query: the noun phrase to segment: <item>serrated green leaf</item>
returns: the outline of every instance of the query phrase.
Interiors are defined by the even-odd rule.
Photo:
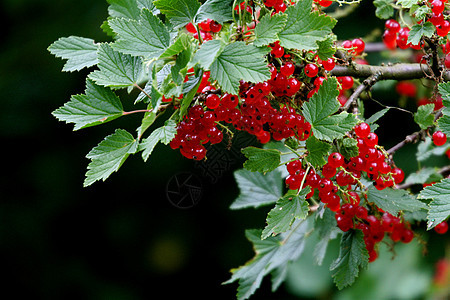
[[[57,57],[67,60],[62,70],[70,72],[74,71],[78,71],[84,68],[93,66],[97,64],[98,62],[97,52],[98,48],[98,44],[96,44],[94,40],[87,38],[72,36],[59,39],[53,43],[48,47],[49,52]]]
[[[332,29],[336,25],[336,20],[324,14],[321,15],[318,11],[311,11],[313,0],[303,0],[292,6],[289,6],[285,12],[288,17],[286,24],[282,31],[278,35],[281,46],[289,49],[308,50],[313,50],[318,48],[317,42],[325,39],[330,34]]]
[[[329,35],[322,41],[317,41],[318,47],[317,55],[318,55],[321,60],[326,60],[334,55],[336,51],[334,44],[336,37],[333,35]]]
[[[137,84],[138,80],[139,80],[143,70],[142,62],[141,58],[128,55],[113,50],[109,44],[100,44],[98,53],[99,61],[98,65],[100,70],[97,70],[91,73],[88,77],[93,80],[99,85],[115,88],[125,88]]]
[[[261,18],[260,22],[256,25],[255,30],[255,39],[253,44],[258,47],[264,46],[274,42],[278,40],[278,34],[284,27],[287,20],[287,14],[276,14],[272,16],[269,14],[267,14]]]
[[[439,129],[444,133],[449,136],[450,136],[450,116],[448,115],[444,115],[440,117],[437,122],[438,126]]]
[[[105,123],[115,119],[123,115],[123,108],[119,97],[112,91],[108,88],[102,87],[94,84],[91,80],[87,80],[85,94],[72,96],[70,101],[63,106],[59,108],[52,113],[58,119],[67,123],[75,123],[74,130],[76,130]]]
[[[280,151],[273,149],[263,149],[251,146],[243,149],[240,151],[246,156],[247,160],[244,163],[244,168],[250,171],[255,172],[260,172],[264,173],[272,171],[278,167],[280,163],[281,154]]]
[[[149,10],[153,12],[154,15],[159,14],[159,12],[156,8],[153,3],[153,0],[137,0],[137,5],[140,10],[144,9],[144,8]]]
[[[362,232],[358,230],[351,230],[343,233],[341,240],[339,257],[331,264],[330,269],[336,285],[340,290],[347,286],[352,285],[359,273],[359,270],[367,268],[369,255],[365,245]]]
[[[328,152],[331,150],[331,146],[329,143],[323,142],[319,140],[314,136],[310,136],[306,141],[307,156],[304,158],[314,167],[319,168],[326,164],[326,162],[325,157],[328,156]]]
[[[108,11],[111,17],[118,17],[132,19],[138,19],[139,17],[140,11],[137,4],[136,0],[107,0],[107,2],[111,5],[108,7]]]
[[[427,187],[421,191],[418,197],[420,199],[433,199],[429,204],[428,221],[428,230],[433,228],[438,224],[447,219],[450,215],[450,179],[447,178],[439,182]]]
[[[137,128],[138,140],[140,140],[146,130],[155,122],[157,115],[158,114],[154,111],[150,111],[145,113],[143,119],[142,117],[141,125]],[[151,108],[151,104],[149,104],[147,108],[149,111]]]
[[[382,190],[378,190],[374,187],[370,187],[367,194],[367,201],[375,203],[378,207],[385,211],[386,211],[395,216],[401,211],[408,211],[410,212],[419,211],[423,209],[427,209],[427,206],[422,202],[418,200],[412,195],[407,191],[399,189],[386,188]]]
[[[442,98],[442,102],[443,106],[445,106],[443,110],[442,111],[443,114],[446,115],[450,116],[450,82],[446,82],[444,83],[440,83],[438,86],[438,90]]]
[[[235,179],[240,191],[238,198],[234,201],[230,207],[230,209],[240,209],[250,207],[256,208],[261,206],[275,203],[283,194],[283,179],[281,176],[280,172],[276,171],[270,172],[264,175],[264,174],[257,172],[253,172],[243,169],[234,172]]]
[[[378,18],[383,19],[388,19],[393,16],[394,12],[394,7],[393,9],[394,1],[392,0],[376,0],[372,3],[375,5],[376,9],[375,13]]]
[[[379,126],[376,123],[379,119],[385,115],[390,109],[389,107],[387,108],[385,108],[373,114],[373,115],[366,119],[366,123],[370,125],[372,131],[377,130],[375,129]]]
[[[216,59],[211,65],[210,70],[210,77],[214,80],[216,80],[223,91],[233,94],[238,94],[239,88],[239,80],[256,83],[270,79],[270,73],[266,62],[263,57],[267,50],[261,50],[252,45],[247,45],[243,42],[235,42],[225,46],[222,52],[218,55]]]
[[[114,134],[108,136],[88,153],[86,157],[92,161],[88,164],[88,169],[84,183],[85,187],[90,185],[96,181],[101,180],[105,180],[114,172],[118,170],[130,154],[134,154],[137,150],[138,146],[138,142],[131,134],[126,131],[121,129],[117,129]]]
[[[202,71],[197,75],[199,76],[191,76],[183,85],[182,94],[183,92],[183,98],[181,101],[181,105],[179,111],[179,116],[181,117],[185,116],[190,105],[201,83],[203,73]]]
[[[421,129],[426,129],[430,126],[434,126],[434,115],[432,114],[434,110],[434,104],[425,104],[427,105],[422,105],[418,107],[418,111],[414,114],[414,121],[419,125]]]
[[[272,235],[274,236],[287,231],[295,220],[296,219],[304,219],[308,216],[309,208],[308,203],[305,199],[306,195],[310,192],[310,187],[306,187],[297,194],[297,191],[289,191],[277,201],[275,207],[268,213],[267,220],[267,224],[262,233],[261,239],[265,239]]]
[[[300,220],[295,222],[289,231],[274,237],[270,237],[261,241],[261,230],[246,230],[246,236],[253,245],[255,253],[255,257],[244,265],[239,268],[232,270],[233,274],[230,280],[224,282],[227,284],[239,280],[239,284],[237,296],[238,300],[248,299],[260,285],[264,276],[275,271],[278,272],[292,261],[297,259],[302,253],[304,249],[306,236],[311,227],[313,222],[312,217],[305,220]]]
[[[408,38],[407,42],[412,44],[413,45],[418,45],[420,41],[423,36],[430,37],[432,36],[435,31],[435,29],[434,25],[430,22],[424,22],[421,24],[416,24],[412,26],[408,36]]]
[[[413,4],[411,7],[410,11],[410,15],[415,17],[414,18],[417,20],[425,20],[426,16],[432,13],[431,9],[429,6],[425,5],[419,5]]]
[[[185,33],[181,33],[177,38],[174,43],[167,48],[160,56],[160,59],[167,58],[174,56],[182,52],[187,49],[190,49],[193,38]]]
[[[434,168],[422,168],[422,169],[415,173],[413,173],[409,174],[407,178],[405,180],[405,184],[423,184],[429,182],[430,182],[430,178],[434,178],[433,179],[437,178],[442,179],[442,175],[438,174]]]
[[[345,137],[344,139],[338,141],[339,148],[339,152],[347,159],[358,156],[359,154],[359,149],[357,145],[357,140],[352,138]]]
[[[233,19],[232,10],[232,6],[233,0],[208,0],[200,6],[196,15],[195,19],[195,23],[198,23],[208,19],[211,19],[221,24],[222,24]]]
[[[411,8],[413,5],[418,3],[420,1],[418,0],[397,0],[397,5],[399,5],[403,7],[404,8]]]
[[[116,32],[119,38],[112,46],[115,49],[123,53],[135,56],[143,56],[147,59],[158,57],[169,47],[170,41],[170,35],[168,30],[158,17],[154,16],[151,11],[143,8],[141,17],[138,21],[122,18],[115,18],[110,20],[109,23],[110,27]]]
[[[142,141],[139,146],[139,151],[143,150],[142,157],[145,163],[153,151],[154,148],[159,141],[167,145],[175,137],[176,131],[176,122],[172,120],[168,120],[165,125],[158,128],[153,131],[150,136]]]
[[[449,147],[450,146],[449,142],[441,146],[435,146],[432,141],[431,138],[427,137],[426,136],[425,141],[419,143],[417,150],[416,155],[417,160],[420,162],[424,161],[432,156],[432,155],[439,156],[443,155]]]
[[[193,58],[191,65],[193,66],[198,63],[205,70],[209,70],[211,65],[216,59],[223,51],[226,45],[222,40],[218,39],[214,39],[203,43],[200,47],[196,52]]]
[[[316,138],[320,140],[332,141],[334,139],[343,137],[345,133],[349,131],[357,124],[357,120],[354,115],[343,112],[337,115],[332,115],[339,109],[340,105],[337,100],[338,92],[336,78],[331,78],[323,82],[317,93],[315,93],[309,101],[304,103],[302,107],[303,114],[306,120],[311,124],[313,133]]]
[[[154,1],[154,5],[166,16],[173,25],[177,28],[184,26],[190,22],[194,22],[194,19],[200,7],[200,2],[196,0],[158,0]]]

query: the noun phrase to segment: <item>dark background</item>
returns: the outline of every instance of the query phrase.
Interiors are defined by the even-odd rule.
[[[235,297],[237,284],[222,285],[230,276],[229,270],[244,263],[254,255],[244,235],[245,228],[263,228],[267,209],[235,211],[227,209],[239,192],[231,174],[239,165],[241,158],[232,155],[231,163],[212,180],[204,174],[199,166],[166,147],[158,146],[145,164],[139,156],[129,158],[118,173],[114,173],[106,182],[97,182],[86,188],[82,187],[88,161],[84,156],[105,137],[121,127],[133,133],[139,122],[139,115],[129,116],[101,126],[73,132],[72,126],[57,121],[50,113],[69,100],[71,95],[84,92],[87,70],[75,73],[61,73],[63,61],[54,57],[47,51],[47,47],[58,38],[72,35],[92,38],[99,42],[109,40],[99,27],[107,17],[107,2],[102,0],[57,1],[43,0],[1,0],[0,5],[0,16],[4,24],[0,33],[0,131],[3,159],[0,187],[0,267],[7,279],[1,283],[0,298],[21,299],[26,296],[36,299],[152,299],[156,298],[173,299],[180,297],[200,299],[231,299]],[[168,182],[180,172],[195,174],[202,186],[202,196],[197,205],[188,209],[177,208],[168,201],[166,190]],[[365,35],[383,22],[375,20],[372,5],[365,5],[355,13],[364,24],[356,28],[352,25],[355,19],[346,18],[339,22],[335,32],[347,39]],[[299,299],[289,295],[281,288],[275,294],[270,291],[270,282],[267,277],[253,299]],[[385,120],[393,124],[401,117],[394,114]],[[390,140],[380,132],[380,140],[392,144],[397,136]],[[124,101],[124,108],[132,107],[133,98]],[[407,128],[401,128],[398,136],[410,133]],[[382,108],[372,104],[373,108],[374,112]]]

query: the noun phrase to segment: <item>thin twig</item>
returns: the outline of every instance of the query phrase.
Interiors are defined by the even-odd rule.
[[[364,91],[369,89],[370,88],[377,82],[378,78],[378,74],[374,74],[368,78],[361,83],[355,90],[348,99],[344,105],[341,109],[343,111],[347,111],[351,105],[355,102]]]

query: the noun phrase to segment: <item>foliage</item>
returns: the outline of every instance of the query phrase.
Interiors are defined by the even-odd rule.
[[[74,130],[100,125],[131,114],[144,113],[135,134],[118,128],[88,153],[89,164],[84,186],[107,179],[132,155],[140,153],[144,161],[148,160],[158,142],[179,150],[186,158],[200,161],[209,157],[204,144],[233,143],[233,130],[245,131],[255,136],[264,147],[247,146],[241,150],[247,161],[234,174],[240,193],[230,208],[238,209],[271,205],[264,229],[247,230],[246,235],[254,247],[255,257],[243,266],[232,270],[232,278],[225,283],[239,281],[237,299],[247,299],[255,292],[267,274],[272,274],[272,288],[276,290],[286,278],[289,265],[301,256],[306,242],[312,233],[320,237],[315,248],[315,262],[322,264],[330,242],[340,236],[339,250],[329,269],[339,290],[353,284],[362,270],[378,257],[379,244],[383,239],[394,247],[395,242],[409,243],[414,237],[414,231],[428,221],[428,230],[448,219],[450,212],[449,168],[430,164],[428,158],[446,153],[448,144],[425,137],[437,131],[450,135],[450,85],[446,81],[450,76],[440,56],[450,51],[447,39],[450,23],[442,17],[439,24],[431,15],[439,3],[431,5],[418,1],[374,0],[377,18],[388,19],[398,15],[404,27],[393,19],[388,21],[383,40],[388,49],[424,49],[426,66],[418,64],[374,67],[354,62],[365,58],[364,43],[361,39],[339,42],[333,32],[337,20],[326,13],[330,1],[249,1],[189,0],[123,1],[109,0],[109,18],[101,27],[113,38],[112,42],[97,43],[91,39],[73,36],[57,40],[48,49],[53,55],[67,60],[62,70],[70,72],[97,66],[87,77],[85,94],[74,96],[52,114],[60,120],[74,125]],[[420,129],[388,150],[381,146],[374,131],[384,125],[378,120],[394,108],[387,106],[364,119],[364,90],[370,95],[370,88],[380,80],[415,79],[426,78],[435,87],[433,96],[442,100],[417,107],[412,120]],[[416,158],[419,163],[417,172],[406,175],[393,161],[393,155],[406,144],[418,143]],[[117,90],[138,91],[135,110],[125,112]],[[398,83],[397,92],[403,97],[414,97],[411,85]],[[336,1],[335,5],[357,5],[357,1]],[[155,128],[155,120],[162,120],[164,125]]]

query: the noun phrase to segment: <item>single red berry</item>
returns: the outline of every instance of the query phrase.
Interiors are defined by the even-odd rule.
[[[378,137],[376,133],[370,132],[367,136],[364,141],[367,146],[370,147],[375,147],[378,143]]]
[[[363,40],[359,38],[355,38],[357,39],[353,39],[351,43],[352,43],[352,46],[356,49],[354,50],[358,56],[360,54],[364,51],[365,47],[365,44]]]
[[[448,231],[448,227],[449,227],[447,222],[445,221],[442,222],[438,224],[434,227],[435,232],[437,232],[439,234],[444,234]]]
[[[285,12],[287,8],[287,5],[283,2],[278,2],[274,7],[276,13],[281,12]]]
[[[333,152],[335,153],[331,153],[328,158],[328,164],[333,167],[336,168],[337,168],[341,167],[344,163],[344,156],[341,154],[337,152]]]
[[[319,182],[319,183],[318,187],[319,191],[324,192],[330,192],[333,188],[333,184],[331,180],[327,178],[321,178]]]
[[[354,127],[355,134],[359,137],[363,139],[367,137],[369,135],[370,131],[371,130],[369,125],[367,123],[363,122],[358,124]]]
[[[386,48],[391,49],[391,50],[396,49],[397,45],[397,40],[396,42],[397,36],[397,34],[391,31],[387,30],[383,33],[382,39],[384,44],[385,44]]]
[[[286,166],[287,170],[289,174],[294,174],[301,170],[302,168],[302,163],[301,161],[297,159],[298,160],[294,160],[287,163]]]
[[[280,73],[281,73],[287,77],[291,76],[294,73],[295,67],[294,63],[291,62],[287,62],[281,66],[280,69]]]
[[[416,96],[417,90],[417,89],[416,85],[411,82],[405,81],[401,81],[396,84],[396,90],[398,94],[413,98]]]
[[[191,22],[186,25],[186,30],[191,33],[197,33],[196,27],[195,27]]]
[[[327,163],[327,164],[324,165],[322,169],[322,175],[326,178],[331,178],[336,175],[336,168]]]
[[[274,57],[279,58],[283,56],[284,54],[284,48],[282,47],[278,44],[276,44],[276,45],[272,47],[271,53]]]
[[[210,24],[210,30],[215,33],[220,32],[222,28],[222,25],[219,23],[215,21],[212,21]]]
[[[439,36],[443,37],[447,36],[450,30],[450,22],[446,20],[445,20],[440,24],[436,25],[436,32]]]
[[[401,238],[401,240],[403,243],[407,243],[411,242],[414,237],[414,234],[412,230],[404,228]]]
[[[322,61],[322,65],[323,67],[326,71],[330,71],[333,70],[336,64],[335,59],[332,57],[326,60]]]
[[[206,106],[210,109],[214,109],[218,107],[220,103],[220,97],[216,94],[209,94],[206,98],[206,103],[205,101]]]
[[[433,133],[432,137],[433,143],[437,146],[441,146],[445,144],[447,140],[447,138],[446,134],[441,131],[437,131]]]
[[[312,63],[310,63],[305,66],[304,71],[307,76],[311,78],[316,76],[317,75],[319,70],[318,66]]]
[[[395,20],[394,19],[390,19],[385,22],[385,28],[391,32],[394,33],[398,33],[401,28],[400,24]]]
[[[340,83],[343,90],[346,90],[352,88],[354,83],[353,77],[349,76],[342,76],[337,78],[339,83]]]
[[[405,175],[402,169],[396,167],[392,169],[391,173],[395,183],[397,184],[401,183],[404,179]]]
[[[430,5],[431,9],[433,13],[438,14],[443,12],[445,8],[445,5],[443,1],[439,0],[433,0]]]
[[[206,32],[211,31],[210,26],[211,21],[213,20],[210,19],[208,19],[204,21],[198,24],[198,25],[201,30]]]

